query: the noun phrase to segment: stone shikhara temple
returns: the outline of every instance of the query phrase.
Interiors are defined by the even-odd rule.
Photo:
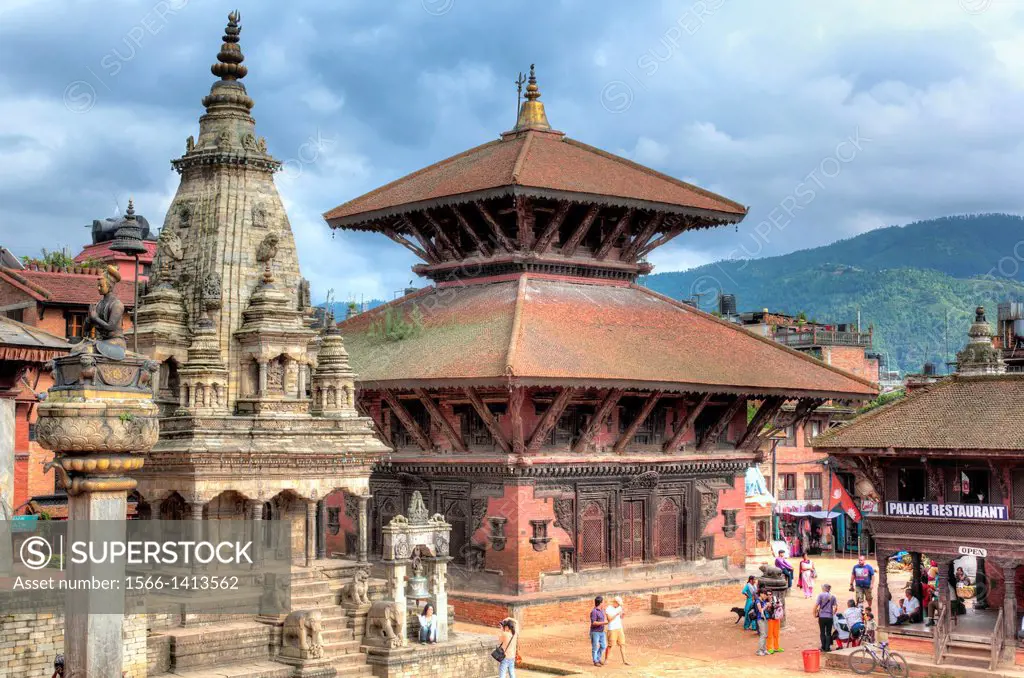
[[[370,422],[355,412],[353,378],[339,333],[314,331],[307,284],[301,277],[292,231],[272,177],[282,164],[268,154],[265,139],[256,136],[251,100],[242,82],[247,72],[239,44],[240,26],[233,15],[211,72],[219,77],[204,100],[198,138],[188,137],[184,155],[171,162],[182,178],[162,226],[150,287],[139,313],[139,348],[161,365],[155,398],[162,412],[160,441],[148,456],[139,480],[140,516],[293,520],[293,553],[299,561],[311,562],[317,555],[317,525],[324,525],[322,498],[336,489],[366,497],[370,463],[387,449],[374,437]]]
[[[735,202],[579,142],[550,128],[533,71],[515,128],[495,140],[439,162],[326,212],[330,227],[382,233],[424,259],[414,270],[434,284],[375,310],[348,318],[340,327],[356,373],[357,406],[374,420],[377,433],[395,451],[372,475],[371,551],[378,551],[382,529],[416,491],[452,524],[452,553],[461,569],[452,594],[459,618],[491,622],[512,613],[523,619],[582,618],[595,591],[623,590],[640,597],[664,590],[666,579],[681,581],[701,562],[728,581],[723,564],[744,561],[744,471],[756,458],[762,432],[786,401],[795,402],[794,421],[827,400],[860,401],[877,393],[874,385],[636,284],[637,277],[652,270],[646,255],[684,232],[740,222],[747,210]],[[693,579],[715,580],[705,571]]]

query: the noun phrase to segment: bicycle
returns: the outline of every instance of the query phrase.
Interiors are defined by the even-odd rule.
[[[880,666],[893,678],[907,678],[909,674],[909,667],[904,657],[898,653],[890,652],[888,642],[883,641],[874,645],[865,643],[849,656],[849,667],[855,674],[864,675],[873,672],[876,666]]]

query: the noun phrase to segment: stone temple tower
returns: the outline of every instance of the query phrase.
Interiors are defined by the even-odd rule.
[[[320,334],[312,328],[308,284],[301,278],[292,231],[272,177],[281,164],[268,153],[265,140],[256,136],[251,110],[254,104],[242,82],[247,72],[239,43],[240,15],[231,13],[212,73],[219,78],[203,101],[206,112],[199,119],[199,138],[188,137],[185,154],[171,163],[182,178],[161,230],[153,277],[139,313],[139,350],[161,364],[154,397],[161,409],[160,437],[139,477],[140,513],[167,518],[223,518],[244,517],[294,520],[295,554],[309,561],[324,549],[323,533],[326,521],[325,496],[339,489],[361,498],[367,496],[370,464],[388,449],[374,436],[371,421],[355,412],[353,378],[340,335],[333,329]],[[365,537],[359,541],[360,553],[365,558]]]

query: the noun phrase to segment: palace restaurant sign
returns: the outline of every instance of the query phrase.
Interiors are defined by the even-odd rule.
[[[1003,505],[969,504],[945,504],[921,502],[906,502],[886,501],[886,514],[890,516],[909,516],[942,518],[997,520],[1009,520],[1009,513],[1007,507]]]

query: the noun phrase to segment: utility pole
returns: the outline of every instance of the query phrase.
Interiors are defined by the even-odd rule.
[[[777,483],[777,456],[776,452],[780,439],[774,436],[771,438],[771,451],[772,465],[771,469],[772,487],[772,493],[775,497],[777,503],[778,500]],[[773,505],[772,510],[772,521],[774,541],[779,541],[777,507]]]

